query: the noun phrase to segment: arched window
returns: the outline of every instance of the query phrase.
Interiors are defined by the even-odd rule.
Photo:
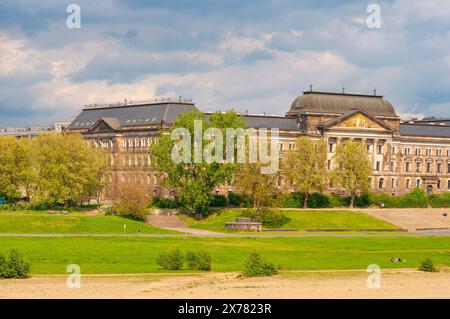
[[[384,178],[380,178],[379,181],[379,185],[378,185],[380,189],[384,188]]]

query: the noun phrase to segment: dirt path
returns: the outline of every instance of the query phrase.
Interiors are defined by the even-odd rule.
[[[155,227],[168,230],[172,230],[188,234],[203,235],[217,235],[218,233],[210,231],[192,228],[185,224],[178,216],[174,215],[155,214],[153,215],[146,216],[145,220],[150,224]]]
[[[369,273],[359,272],[289,272],[269,278],[243,278],[234,273],[186,274],[178,275],[162,275],[158,274],[138,275],[130,275],[82,276],[80,289],[67,289],[65,276],[41,276],[23,280],[0,280],[0,298],[450,298],[450,272],[430,273],[419,272],[414,270],[390,270],[382,273],[380,289],[369,289],[366,284]]]

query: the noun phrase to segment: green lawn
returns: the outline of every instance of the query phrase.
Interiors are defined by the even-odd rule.
[[[44,215],[35,216],[31,215],[22,215],[18,216],[8,215],[0,215],[0,233],[12,233],[50,234],[124,234],[124,224],[126,224],[126,234],[137,234],[139,229],[143,234],[168,234],[176,232],[156,228],[143,221],[138,221],[116,216],[105,216],[101,215],[97,216],[67,215],[52,215],[48,216]]]
[[[372,229],[379,228],[399,228],[387,222],[373,217],[363,212],[339,211],[332,210],[328,211],[283,211],[284,215],[289,218],[289,221],[279,228],[290,228],[300,230],[315,228],[328,229],[364,229],[368,228]],[[220,232],[230,232],[224,228],[225,222],[233,222],[238,216],[242,215],[242,210],[224,210],[214,213],[203,220],[198,220],[186,215],[180,215],[184,222],[190,226],[196,228]]]
[[[213,261],[212,265],[213,271],[241,271],[249,254],[256,250],[264,257],[288,270],[355,269],[365,270],[369,264],[377,264],[382,268],[417,268],[423,259],[430,257],[440,266],[450,266],[450,237],[439,237],[409,236],[407,237],[317,237],[297,238],[293,237],[275,238],[233,238],[191,237],[162,238],[146,237],[57,237],[50,238],[36,237],[0,237],[0,251],[6,251],[12,248],[17,248],[32,261],[32,274],[64,274],[68,264],[80,264],[82,273],[137,273],[160,272],[155,260],[158,253],[170,249],[178,248],[184,251],[188,249],[208,251],[212,256]],[[405,262],[397,263],[389,262],[392,257],[400,257]]]

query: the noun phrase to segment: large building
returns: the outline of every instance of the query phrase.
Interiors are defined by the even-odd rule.
[[[397,195],[403,194],[418,186],[430,193],[450,192],[450,120],[429,119],[406,122],[401,121],[391,103],[379,95],[372,95],[320,92],[310,90],[295,99],[285,116],[242,115],[247,121],[248,127],[259,128],[279,128],[280,134],[278,145],[281,155],[294,147],[296,137],[307,136],[325,141],[328,149],[328,169],[333,169],[333,156],[337,144],[350,140],[362,141],[366,143],[373,169],[371,180],[372,190]],[[110,178],[112,187],[120,181],[130,181],[146,185],[153,195],[171,196],[166,190],[161,189],[159,182],[160,174],[151,169],[151,160],[148,151],[161,128],[168,128],[181,112],[193,110],[195,106],[192,101],[180,98],[170,99],[161,98],[145,102],[127,102],[110,105],[94,105],[86,106],[78,117],[69,125],[68,130],[82,133],[87,141],[110,151],[112,170]],[[224,192],[231,190],[233,186],[223,186],[215,191]],[[339,193],[342,191],[330,186],[328,192]]]

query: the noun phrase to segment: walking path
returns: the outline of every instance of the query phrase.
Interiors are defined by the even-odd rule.
[[[220,235],[220,233],[204,230],[192,228],[186,225],[178,216],[174,215],[153,214],[146,217],[145,220],[150,224],[155,227],[163,229],[176,231],[189,234],[200,235],[209,235],[213,236],[216,235]]]
[[[0,237],[157,237],[224,237],[247,238],[260,238],[305,237],[393,237],[428,236],[450,236],[450,230],[446,231],[422,231],[411,233],[312,233],[308,234],[306,233],[294,234],[290,233],[268,234],[255,233],[243,234],[217,233],[206,231],[189,228],[187,228],[185,232],[178,234],[38,234],[26,233],[18,234],[0,233]],[[172,230],[179,230],[182,228],[176,228]]]

